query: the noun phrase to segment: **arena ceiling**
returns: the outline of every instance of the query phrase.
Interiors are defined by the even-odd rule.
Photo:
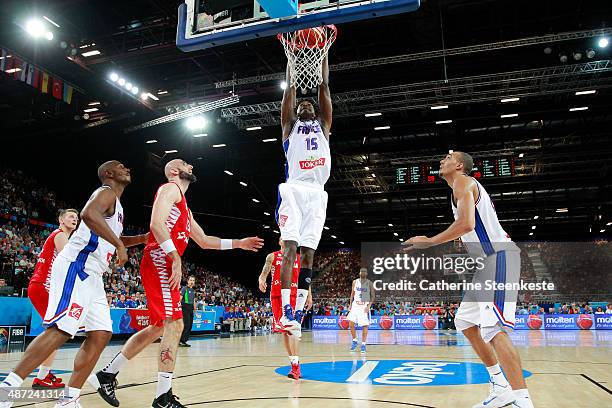
[[[331,87],[334,97],[335,118],[332,132],[333,174],[327,187],[330,197],[324,243],[355,245],[363,241],[394,240],[441,231],[451,220],[448,187],[439,180],[426,184],[400,185],[395,181],[397,168],[435,161],[450,149],[469,151],[477,157],[513,157],[516,175],[486,179],[482,181],[493,195],[500,218],[516,240],[541,239],[580,240],[608,236],[612,219],[611,145],[612,103],[612,47],[598,48],[598,39],[610,34],[611,1],[513,1],[510,8],[507,2],[479,0],[424,0],[418,12],[339,26],[340,35],[331,52]],[[192,206],[209,232],[222,235],[256,233],[271,239],[275,237],[273,215],[276,202],[276,187],[283,177],[283,156],[280,142],[264,144],[263,139],[279,138],[278,103],[283,95],[279,86],[286,59],[276,39],[267,38],[185,54],[174,47],[178,1],[147,0],[123,1],[8,1],[3,2],[0,44],[76,85],[81,90],[71,105],[63,104],[23,83],[2,77],[0,81],[0,118],[7,163],[36,174],[71,200],[85,200],[95,184],[95,167],[103,160],[118,157],[134,169],[134,182],[126,197],[133,223],[145,225],[152,194],[161,179],[159,164],[178,155],[195,164],[200,180],[190,192]],[[240,97],[239,103],[210,113],[205,137],[196,138],[179,122],[137,130],[133,127],[162,116],[233,95]],[[30,15],[47,15],[59,24],[54,44],[32,41],[18,25]],[[144,101],[118,91],[106,78],[114,70],[160,99]],[[82,115],[91,102],[101,102],[86,121]],[[501,103],[501,98],[520,97],[518,102]],[[100,54],[84,58],[83,53],[96,49]],[[575,95],[583,90],[596,90],[595,94]],[[431,110],[431,106],[448,105],[447,109]],[[67,58],[73,48],[79,52],[71,59]],[[452,124],[435,124],[452,118]],[[365,118],[376,111],[383,115]],[[586,105],[587,110],[569,111]],[[246,131],[256,125],[262,130]]]

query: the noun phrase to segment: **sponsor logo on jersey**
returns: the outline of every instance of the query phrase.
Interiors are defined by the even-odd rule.
[[[286,215],[279,215],[279,219],[278,223],[280,228],[284,227],[288,218],[288,216]]]
[[[303,170],[310,170],[317,167],[321,166],[325,166],[325,159],[324,157],[322,158],[317,158],[319,159],[314,158],[306,160],[303,160],[299,161],[300,169]]]
[[[83,311],[83,307],[79,305],[76,303],[72,303],[70,310],[68,314],[71,317],[77,320],[79,320]]]

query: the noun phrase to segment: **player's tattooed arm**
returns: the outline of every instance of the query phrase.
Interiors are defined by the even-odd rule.
[[[265,292],[267,288],[267,277],[268,277],[271,270],[272,262],[273,264],[274,255],[271,253],[267,255],[265,262],[258,280],[259,288],[262,292]]]

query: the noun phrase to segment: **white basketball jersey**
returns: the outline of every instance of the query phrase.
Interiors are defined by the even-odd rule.
[[[318,120],[306,121],[302,121],[298,119],[295,123],[287,140],[283,141],[283,146],[286,157],[286,178],[288,182],[294,181],[310,183],[323,187],[327,181],[330,175],[331,165],[331,157],[329,143],[323,132],[322,127]]]
[[[354,287],[355,293],[353,301],[359,304],[364,304],[362,303],[370,302],[371,298],[369,280],[366,279],[363,285],[362,284],[361,279],[356,279]]]
[[[518,249],[512,242],[510,237],[503,228],[498,219],[494,205],[490,197],[482,185],[475,179],[474,180],[478,189],[478,196],[476,201],[475,218],[475,229],[461,236],[461,240],[465,244],[469,252],[474,253],[474,252],[483,253],[487,256],[501,250],[513,250]],[[452,209],[455,220],[458,218],[458,212],[452,196],[451,201]]]
[[[58,256],[62,256],[73,262],[79,262],[86,272],[93,271],[101,274],[107,270],[111,257],[114,255],[116,248],[111,244],[90,230],[84,221],[81,221],[77,230],[73,233],[65,247]],[[123,219],[124,221],[123,209],[118,198],[116,198],[115,207],[115,211],[113,215],[104,219],[112,231],[120,238],[123,230]],[[110,189],[109,185],[100,187]]]

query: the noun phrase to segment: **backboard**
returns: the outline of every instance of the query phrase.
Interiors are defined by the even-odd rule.
[[[186,52],[199,50],[225,44],[260,38],[311,27],[368,19],[414,11],[420,6],[420,0],[299,0],[299,14],[278,18],[270,18],[262,6],[255,0],[185,0],[185,3],[180,5],[178,10],[177,47]],[[267,0],[261,2],[267,5]]]

